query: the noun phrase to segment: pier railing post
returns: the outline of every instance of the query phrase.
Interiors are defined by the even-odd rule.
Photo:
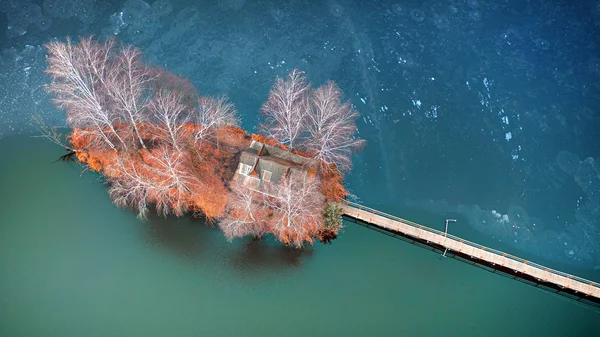
[[[457,222],[457,220],[455,219],[446,219],[445,224],[444,241],[445,250],[444,251],[442,255],[442,257],[446,257],[446,254],[448,250],[448,247],[446,243],[447,239],[448,230],[448,226],[449,222]]]

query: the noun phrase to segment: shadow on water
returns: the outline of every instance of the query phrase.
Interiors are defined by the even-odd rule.
[[[225,260],[233,270],[240,273],[251,275],[263,272],[267,270],[281,270],[300,267],[306,258],[313,256],[315,248],[307,247],[300,249],[286,246],[269,237],[261,239],[246,238],[234,240],[231,244],[216,226],[207,225],[203,219],[188,217],[179,219],[171,217],[163,218],[153,214],[147,221],[146,228],[147,240],[151,245],[167,249],[179,256],[198,262],[206,262],[207,257]]]
[[[163,218],[156,215],[151,215],[147,221],[147,228],[146,233],[150,244],[165,248],[181,256],[194,260],[201,260],[204,252],[211,246],[210,242],[219,232],[218,228],[207,225],[203,220],[189,217],[181,218],[177,219],[172,217]]]
[[[314,253],[314,247],[307,247],[300,249],[289,247],[269,239],[249,239],[237,246],[237,250],[232,253],[230,260],[231,265],[237,272],[250,275],[267,270],[279,270],[300,267],[305,259],[312,257]]]

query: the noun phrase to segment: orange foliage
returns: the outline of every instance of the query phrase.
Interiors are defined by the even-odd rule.
[[[303,246],[304,242],[308,242],[310,244],[314,244],[314,239],[310,234],[306,233],[299,234],[299,233],[288,228],[286,228],[279,232],[271,232],[278,240],[287,245],[291,245],[299,247]]]
[[[227,201],[227,191],[223,178],[225,174],[224,164],[227,160],[227,155],[225,151],[221,151],[207,142],[203,142],[197,146],[192,151],[195,155],[192,165],[192,169],[198,176],[202,183],[202,187],[201,191],[196,191],[190,195],[190,201],[193,210],[201,212],[209,219],[213,219],[224,214]]]
[[[338,237],[339,231],[338,229],[324,229],[319,232],[318,237],[319,241],[320,241],[327,244],[327,243],[331,243],[331,241]]]
[[[296,149],[292,149],[290,150],[289,147],[276,141],[275,139],[271,138],[258,134],[252,134],[251,136],[252,140],[271,146],[287,151],[288,151],[289,149],[291,153],[299,155],[306,158],[310,158],[315,157],[309,153]]]
[[[231,126],[224,126],[216,130],[216,136],[219,142],[227,145],[233,148],[241,150],[246,148],[250,146],[250,138],[246,131],[237,127]]]
[[[97,43],[88,38],[73,46],[56,42],[48,44],[51,82],[49,89],[57,95],[57,104],[66,109],[72,125],[80,125],[91,118],[101,118],[96,127],[75,128],[69,136],[76,157],[91,170],[104,175],[109,183],[109,192],[115,205],[136,209],[143,218],[151,207],[155,207],[157,214],[183,216],[186,212],[201,213],[209,220],[222,217],[227,210],[231,221],[250,225],[237,230],[230,225],[228,237],[248,234],[259,235],[271,233],[282,242],[300,248],[305,242],[312,243],[317,239],[324,240],[337,235],[337,230],[325,230],[321,211],[326,199],[338,201],[348,194],[342,184],[343,177],[336,168],[322,165],[317,169],[309,168],[310,184],[305,193],[295,194],[271,204],[273,195],[261,196],[254,206],[254,212],[249,214],[238,194],[238,207],[228,209],[230,180],[237,168],[239,155],[254,140],[308,158],[314,155],[293,149],[270,138],[257,134],[248,135],[246,131],[234,126],[219,126],[234,121],[233,106],[223,99],[202,98],[190,81],[162,69],[142,65],[132,72],[122,68],[122,60],[137,62],[138,50],[124,47],[120,52],[113,52],[113,42]],[[122,98],[138,104],[148,104],[141,118],[128,118],[122,110],[126,107],[114,97],[117,89],[128,91]],[[192,115],[201,107],[215,122],[204,126],[187,121],[205,120]],[[122,72],[127,76],[112,76],[99,82],[93,70],[101,67],[109,73]],[[91,87],[93,91],[94,106],[80,102],[83,92],[88,92]],[[280,205],[285,202],[301,208],[301,212],[284,211]],[[133,82],[146,85],[138,96],[132,88]],[[161,93],[174,94],[175,99],[166,103],[161,100]],[[62,56],[66,50],[73,51],[74,57],[67,62]],[[75,78],[71,68],[81,71],[84,76]],[[288,191],[298,191],[288,178]],[[119,110],[110,115],[105,113],[114,107]],[[169,118],[160,122],[162,113]],[[294,69],[290,76],[301,73]],[[218,113],[223,115],[221,119],[214,117]],[[134,124],[121,123],[127,120]],[[148,97],[151,101],[142,103]]]
[[[321,193],[328,199],[334,201],[340,201],[349,194],[348,193],[343,185],[343,176],[338,170],[334,168],[332,169],[323,170],[320,172],[321,176]]]
[[[288,150],[287,146],[282,144],[271,138],[269,138],[265,136],[257,134],[251,134],[252,140],[268,145],[279,148],[283,150]]]
[[[75,129],[69,137],[69,139],[76,151],[76,155],[80,162],[87,164],[90,169],[97,172],[101,172],[103,168],[112,164],[116,158],[116,152],[111,150],[97,149],[92,147],[96,137],[88,132],[88,130]]]
[[[291,153],[307,158],[313,158],[314,156],[306,152],[301,151],[296,149],[292,149],[291,152]]]
[[[273,227],[268,227],[268,232],[274,235],[278,240],[286,245],[293,246],[298,248],[302,247],[305,243],[314,244],[315,239],[319,239],[321,231],[322,225],[313,221],[309,220],[301,224],[302,228],[300,229],[286,226],[282,228],[277,229]],[[267,221],[267,226],[271,225]]]
[[[84,132],[88,129],[81,130],[83,129],[76,129],[68,136],[69,140],[75,149],[80,149],[78,150],[86,149],[89,145],[91,141],[91,136],[89,135]]]
[[[238,128],[232,127],[224,127],[217,130],[220,144],[220,148],[208,142],[204,142],[194,145],[193,136],[198,126],[189,122],[183,129],[189,150],[181,160],[182,166],[177,168],[200,182],[182,195],[178,194],[178,190],[171,188],[165,191],[161,187],[169,181],[159,172],[165,171],[164,162],[160,159],[170,155],[165,147],[153,148],[148,150],[140,149],[134,151],[138,153],[120,153],[109,148],[102,148],[95,146],[94,137],[87,129],[74,129],[69,138],[71,143],[76,151],[76,155],[80,162],[88,165],[89,169],[103,174],[109,178],[119,179],[124,176],[123,168],[116,164],[119,159],[127,159],[137,172],[155,185],[160,193],[164,193],[167,200],[172,200],[168,206],[175,215],[182,215],[181,209],[202,213],[209,221],[224,214],[227,201],[227,189],[223,178],[226,174],[226,166],[233,154],[222,147],[227,146],[236,148],[236,152],[248,146],[250,140],[246,132]],[[138,125],[144,139],[155,139],[161,131],[149,124]],[[161,200],[160,196],[148,194],[148,201],[153,202]],[[114,127],[120,133],[124,128]]]
[[[166,214],[171,213],[180,216],[189,211],[203,215],[210,221],[225,215],[228,199],[227,177],[231,177],[235,167],[231,167],[232,159],[240,151],[248,147],[251,139],[285,150],[289,148],[261,135],[254,134],[250,137],[244,130],[230,125],[216,129],[214,142],[194,142],[194,134],[199,128],[198,124],[188,123],[182,129],[186,143],[178,169],[187,173],[195,182],[183,194],[179,188],[168,187],[164,164],[161,158],[165,158],[171,155],[173,150],[162,146],[145,149],[139,149],[123,153],[97,145],[102,143],[96,134],[87,129],[74,129],[69,138],[80,162],[88,165],[89,169],[100,173],[111,179],[121,179],[124,175],[123,166],[118,165],[119,160],[127,159],[136,172],[158,187],[147,194],[148,203],[156,206],[159,213]],[[287,245],[300,247],[306,242],[312,244],[315,240],[328,241],[335,237],[337,233],[324,231],[319,223],[304,223],[301,230],[286,228],[276,229],[269,225],[268,216],[265,215],[264,231],[272,234],[280,241]],[[335,167],[320,167],[319,173],[321,193],[329,200],[340,201],[348,194],[343,185],[343,177]],[[161,138],[162,130],[149,124],[140,124],[138,127],[143,138],[149,140]],[[129,128],[124,125],[116,125],[115,129],[124,138],[128,137]],[[309,154],[292,149],[293,153],[311,158]],[[309,173],[313,177],[316,171],[312,168]]]
[[[189,200],[191,208],[194,211],[203,213],[208,220],[212,220],[221,216],[224,214],[227,201],[227,190],[224,184],[220,178],[214,174],[210,175],[204,175],[202,178],[203,186],[204,188],[200,191],[195,191],[198,193],[189,194]]]

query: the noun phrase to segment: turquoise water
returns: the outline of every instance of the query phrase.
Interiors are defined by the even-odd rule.
[[[586,307],[525,285],[449,259],[440,260],[436,254],[350,223],[332,245],[318,244],[304,251],[288,250],[271,241],[253,243],[247,239],[228,243],[220,232],[194,219],[152,219],[147,222],[138,221],[133,214],[113,207],[101,181],[96,174],[86,173],[75,163],[52,163],[63,151],[41,139],[16,136],[0,139],[0,316],[0,335],[7,336],[387,336],[593,336],[600,328],[600,314]],[[436,220],[436,216],[414,213],[416,221]],[[588,275],[600,279],[597,273]]]
[[[302,251],[287,250],[271,241],[227,243],[220,232],[193,219],[154,219],[140,223],[132,213],[112,207],[101,179],[73,163],[51,163],[63,152],[47,142],[25,136],[35,131],[30,115],[40,115],[51,125],[64,125],[64,111],[54,108],[43,86],[47,81],[44,42],[93,35],[100,39],[111,36],[140,48],[148,62],[188,78],[204,95],[228,94],[239,110],[243,126],[252,132],[260,121],[259,111],[275,78],[296,67],[305,71],[315,87],[334,79],[359,113],[358,129],[368,146],[354,158],[354,169],[346,179],[354,201],[442,230],[445,217],[458,219],[449,233],[585,278],[600,281],[600,143],[597,136],[600,125],[600,44],[596,36],[600,25],[599,0],[371,0],[214,0],[109,0],[41,0],[0,0],[0,147],[0,336],[272,335],[416,336],[596,336],[600,323],[599,313],[530,287],[436,255],[350,223],[337,241]]]

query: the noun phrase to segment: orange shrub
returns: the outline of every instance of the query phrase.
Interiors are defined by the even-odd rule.
[[[248,134],[243,130],[237,127],[230,126],[227,126],[216,129],[216,136],[219,142],[227,145],[233,148],[240,149],[240,150],[249,147],[250,143],[250,138]]]
[[[308,158],[312,158],[315,156],[305,152],[295,149],[293,149],[292,148],[291,153],[296,154],[303,157]]]
[[[238,152],[250,146],[250,139],[285,150],[289,148],[272,139],[256,134],[249,135],[242,129],[230,126],[222,127],[215,130],[215,142],[208,141],[194,142],[194,134],[199,128],[198,124],[188,123],[183,128],[184,135],[182,148],[184,152],[175,155],[168,146],[150,141],[161,137],[164,131],[150,124],[140,124],[138,127],[143,138],[148,140],[148,150],[135,147],[126,152],[118,152],[111,149],[96,146],[103,143],[88,129],[74,129],[69,138],[75,150],[79,161],[88,165],[89,169],[103,174],[109,178],[118,179],[124,176],[128,167],[157,187],[148,191],[147,197],[148,203],[160,207],[159,212],[164,212],[166,208],[171,213],[180,216],[186,211],[203,214],[210,221],[225,215],[228,199],[227,180],[231,177],[236,167],[233,159]],[[335,237],[337,232],[325,232],[320,224],[304,224],[301,231],[287,228],[276,229],[270,226],[266,215],[264,231],[272,234],[284,244],[300,247],[304,242],[312,243],[316,240],[327,240]],[[318,174],[320,179],[320,191],[329,200],[340,201],[348,194],[343,185],[343,177],[335,167],[319,167],[318,173],[313,169],[309,170],[311,176]],[[185,191],[172,187],[164,160],[170,156],[179,156],[176,169],[184,173],[188,178],[194,180]],[[132,136],[127,125],[116,125],[115,129],[123,139]],[[312,155],[292,149],[292,153],[310,158]],[[128,166],[117,163],[126,161]]]
[[[336,170],[323,170],[320,172],[321,176],[321,193],[328,199],[334,201],[340,201],[349,194],[348,193],[343,185],[343,176]]]
[[[69,140],[73,146],[76,150],[81,150],[86,149],[89,145],[91,141],[91,137],[89,134],[85,135],[85,129],[83,130],[75,128],[73,131],[68,137]]]
[[[274,139],[258,134],[252,134],[251,136],[253,141],[254,140],[260,142],[264,144],[276,147],[287,151],[289,147],[278,142]]]
[[[213,174],[214,175],[203,175],[202,179],[203,189],[197,193],[190,194],[188,198],[189,201],[193,210],[203,213],[208,220],[212,220],[221,216],[224,214],[227,203],[227,190],[219,177]]]

